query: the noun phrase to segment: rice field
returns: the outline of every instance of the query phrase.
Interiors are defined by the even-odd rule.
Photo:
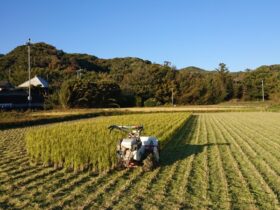
[[[67,172],[62,168],[57,168],[38,163],[30,165],[30,157],[26,151],[25,134],[37,127],[4,130],[0,131],[0,209],[151,209],[280,209],[280,117],[279,113],[256,112],[254,113],[206,113],[192,115],[186,123],[174,135],[170,136],[161,154],[161,166],[153,171],[145,172],[138,168],[131,170],[112,170],[106,173],[98,173],[92,170]]]
[[[109,170],[114,168],[116,164],[116,145],[120,139],[127,137],[127,134],[119,131],[109,132],[108,126],[113,125],[144,125],[144,131],[143,135],[156,135],[162,146],[185,124],[185,123],[190,115],[189,113],[158,113],[154,114],[139,114],[98,118],[92,120],[82,121],[74,123],[64,123],[30,130],[26,136],[26,148],[31,157],[33,162],[41,161],[45,164],[53,164],[62,167],[75,170],[80,170],[89,169],[100,172]]]

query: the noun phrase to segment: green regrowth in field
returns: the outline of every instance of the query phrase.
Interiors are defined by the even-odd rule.
[[[161,154],[161,166],[150,172],[144,172],[139,168],[131,170],[112,171],[108,173],[98,173],[90,171],[67,172],[60,168],[49,167],[42,164],[30,165],[30,158],[25,148],[24,134],[36,128],[25,128],[0,131],[0,209],[200,209],[279,209],[280,193],[280,113],[206,113],[193,115],[181,129],[166,144]],[[82,122],[89,122],[89,119]]]
[[[96,171],[101,171],[108,170],[114,167],[116,162],[116,146],[118,141],[127,135],[118,131],[109,133],[108,126],[113,124],[118,125],[143,125],[147,135],[153,135],[157,137],[162,145],[176,133],[184,124],[190,115],[187,113],[159,113],[155,114],[138,114],[107,117],[102,117],[90,120],[71,123],[65,123],[34,129],[26,134],[26,144],[27,150],[34,161],[41,161],[46,164],[53,163],[57,166],[62,166],[76,170],[81,170],[85,168],[90,168]]]

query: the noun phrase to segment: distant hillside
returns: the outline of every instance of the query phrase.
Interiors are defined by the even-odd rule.
[[[209,71],[193,66],[188,66],[190,67],[186,67],[179,70],[182,71],[196,72],[203,73],[209,72]]]
[[[273,65],[265,65],[261,66],[254,70],[257,72],[263,71],[270,72],[280,72],[280,64],[277,64]]]
[[[56,49],[54,46],[44,43],[34,43],[31,48],[31,58],[32,74],[39,74],[47,76],[46,74],[65,74],[65,76],[68,74],[75,74],[76,70],[82,69],[87,71],[100,72],[125,72],[130,71],[136,66],[150,64],[152,63],[149,61],[145,61],[141,59],[128,57],[128,58],[100,59],[96,56],[85,54],[81,54],[65,53],[64,51]],[[12,82],[16,85],[26,80],[27,60],[27,46],[19,46],[7,54],[0,57],[0,79],[8,79],[9,75],[9,71],[11,74]]]
[[[174,95],[174,100],[176,104],[213,104],[232,99],[245,100],[262,100],[262,79],[264,82],[264,97],[269,100],[280,101],[280,65],[261,66],[254,70],[247,70],[243,72],[231,72],[225,64],[217,64],[217,68],[211,71],[192,66],[176,70],[170,66],[152,63],[151,61],[133,57],[103,59],[93,55],[74,53],[67,53],[62,50],[58,50],[54,46],[44,43],[36,43],[31,45],[31,76],[39,75],[48,80],[50,85],[49,91],[50,95],[49,99],[54,105],[58,105],[59,101],[59,95],[63,83],[70,81],[71,87],[78,87],[76,97],[81,96],[81,100],[91,101],[96,96],[93,87],[98,84],[99,90],[105,98],[110,99],[111,95],[118,90],[123,94],[119,98],[118,104],[121,106],[131,106],[135,105],[139,106],[148,105],[170,104],[172,99],[172,91]],[[27,64],[27,46],[20,46],[5,55],[0,55],[0,80],[8,80],[14,85],[20,84],[28,79]],[[82,69],[81,74],[76,71]]]
[[[49,45],[45,43],[36,43],[31,46],[31,63],[32,67],[37,68],[60,69],[64,69],[62,70],[68,69],[70,70],[79,67],[87,68],[92,71],[97,66],[93,64],[97,57],[85,54],[72,54],[66,53],[61,50],[57,50],[54,46]],[[1,57],[0,64],[0,72],[8,68],[27,68],[27,48],[25,45],[17,47],[13,50],[7,54]]]

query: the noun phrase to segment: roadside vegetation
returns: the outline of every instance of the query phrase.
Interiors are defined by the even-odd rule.
[[[271,101],[261,102],[245,102],[229,101],[231,102],[226,102],[215,105],[199,105],[177,106],[144,107],[116,108],[100,108],[96,109],[92,108],[74,109],[63,109],[45,110],[23,111],[0,111],[0,129],[22,127],[34,125],[39,125],[46,124],[54,122],[59,122],[68,121],[99,116],[117,115],[121,114],[136,113],[171,112],[181,112],[183,111],[195,113],[208,112],[236,112],[234,111],[242,112],[263,111],[276,112],[280,112],[280,106]]]

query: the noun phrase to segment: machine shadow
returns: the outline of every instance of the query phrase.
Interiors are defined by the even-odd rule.
[[[160,154],[161,158],[160,163],[161,166],[166,166],[171,165],[176,162],[182,160],[183,160],[193,155],[196,155],[202,152],[206,149],[213,146],[230,146],[230,143],[218,143],[196,144],[192,144],[188,143],[194,138],[194,132],[198,125],[198,117],[197,115],[193,115],[180,130],[168,143],[164,148]]]

